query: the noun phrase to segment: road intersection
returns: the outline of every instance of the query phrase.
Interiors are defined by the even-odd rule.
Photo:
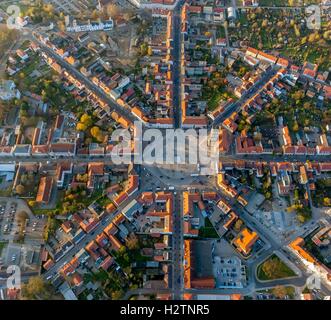
[[[285,241],[280,242],[256,219],[247,212],[243,211],[239,215],[245,222],[259,233],[267,244],[260,255],[248,261],[249,275],[249,285],[243,289],[210,289],[206,290],[184,289],[183,272],[183,267],[185,263],[183,256],[183,247],[184,243],[182,211],[182,191],[189,189],[209,190],[216,187],[215,181],[205,176],[192,176],[192,170],[185,165],[182,169],[178,165],[162,166],[157,166],[142,164],[137,170],[148,173],[139,176],[145,182],[140,184],[140,190],[132,195],[120,206],[112,217],[103,219],[93,233],[87,235],[81,243],[75,245],[58,260],[52,268],[43,275],[45,279],[51,279],[63,265],[67,262],[110,223],[132,199],[136,198],[141,191],[148,191],[169,190],[174,187],[174,208],[172,242],[172,253],[171,288],[162,290],[158,289],[157,293],[171,293],[174,299],[182,299],[184,293],[204,294],[222,294],[241,293],[245,295],[260,290],[274,287],[278,285],[292,285],[298,287],[304,287],[308,275],[300,265],[301,274],[294,278],[263,283],[257,279],[255,271],[258,265],[276,251],[280,251],[292,261],[293,258],[286,249],[287,245],[297,237],[302,235],[303,229],[293,235]],[[180,1],[174,11],[173,36],[173,90],[174,128],[181,128],[181,49],[180,14],[184,1]],[[133,122],[138,120],[130,111],[119,105],[90,80],[46,46],[36,37],[36,33],[23,37],[38,43],[43,51],[94,93],[120,115]],[[220,155],[220,162],[229,162],[239,160],[253,163],[260,162],[265,163],[286,161],[304,163],[308,160],[321,162],[329,160],[327,156],[303,156],[289,155],[285,157],[281,154],[249,155],[228,154],[230,155]],[[1,162],[27,162],[56,163],[60,161],[69,161],[74,164],[81,162],[87,163],[96,161],[112,164],[111,160],[106,157],[89,157],[76,155],[72,157],[30,157],[26,158],[16,157],[1,158]],[[244,102],[258,92],[267,81],[274,76],[277,70],[273,69],[268,72],[239,100],[213,122],[212,126],[216,128],[233,112],[238,111]],[[128,292],[125,299],[134,294],[151,294],[156,292],[152,289],[139,289]],[[312,205],[310,191],[307,187],[311,207]],[[313,222],[317,223],[320,217],[313,217]],[[314,224],[310,224],[308,228],[313,229]],[[199,180],[204,182],[199,184]]]

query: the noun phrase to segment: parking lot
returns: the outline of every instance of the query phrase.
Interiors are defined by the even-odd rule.
[[[63,12],[64,14],[71,15],[77,14],[82,10],[87,10],[89,6],[90,6],[92,1],[84,0],[80,1],[62,0],[46,0],[45,2],[53,5],[56,11],[59,12]]]
[[[96,9],[98,4],[98,0],[46,0],[45,3],[47,3],[52,4],[57,12],[62,12],[67,15],[76,15],[81,13],[82,12],[88,12],[89,10]],[[121,8],[133,8],[133,6],[130,2],[123,0],[119,0],[115,1],[110,2],[120,7]]]
[[[242,265],[241,259],[236,256],[226,257],[222,257],[216,256],[214,259],[214,263],[213,267],[214,274],[216,281],[216,288],[243,288],[246,284],[246,270],[244,265]]]
[[[34,216],[24,200],[13,198],[0,198],[0,241],[1,245],[0,264],[0,272],[3,272],[10,265],[16,265],[20,266],[22,272],[33,272],[37,271],[39,267],[40,251],[41,245],[44,243],[43,234],[47,218],[42,216]]]
[[[7,250],[7,254],[5,254],[5,258],[4,261],[5,265],[12,265],[10,264],[20,265],[21,255],[21,249],[19,245],[17,245],[9,244]]]
[[[8,241],[13,239],[13,236],[16,232],[15,217],[17,208],[17,204],[13,202],[9,203],[5,201],[0,201],[0,240],[3,241]]]
[[[29,208],[23,200],[14,198],[0,198],[0,241],[9,242],[22,242],[30,244],[39,244],[43,243],[43,233],[46,221],[46,217],[38,216],[34,216]],[[22,217],[23,214],[24,220]]]

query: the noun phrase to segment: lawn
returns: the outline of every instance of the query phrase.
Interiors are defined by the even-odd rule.
[[[295,272],[286,265],[279,257],[274,254],[271,256],[261,264],[258,266],[257,271],[257,276],[259,280],[263,280],[264,281],[269,280],[273,280],[286,278],[296,276]]]
[[[0,257],[2,253],[2,251],[7,244],[7,242],[0,242]]]
[[[257,291],[257,293],[264,294],[270,294],[274,295],[275,298],[282,299],[287,295],[289,298],[290,299],[295,299],[295,288],[291,286],[280,286],[270,289]]]
[[[208,218],[206,218],[205,221],[205,226],[200,228],[199,231],[199,237],[204,238],[219,238],[219,236],[216,231],[215,229]]]
[[[221,102],[222,96],[220,92],[215,92],[209,100],[208,103],[208,109],[209,111],[213,111],[218,107],[220,100]]]
[[[295,288],[290,286],[286,286],[285,289],[286,295],[289,296],[290,299],[294,299],[295,297]],[[272,291],[272,292],[276,297],[277,295],[277,288],[274,288]]]
[[[109,204],[112,202],[106,195],[105,195],[101,197],[96,200],[96,201],[100,206],[104,208]]]
[[[108,278],[109,280],[109,275],[106,271],[102,270],[98,271],[97,273],[93,273],[92,276],[93,276],[93,280],[102,282],[102,283],[106,281]]]

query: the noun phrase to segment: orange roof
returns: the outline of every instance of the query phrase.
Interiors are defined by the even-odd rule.
[[[198,236],[199,234],[199,230],[197,229],[192,229],[191,227],[191,223],[188,221],[184,221],[183,224],[184,229],[184,233],[185,235]]]
[[[277,62],[277,65],[279,65],[286,68],[289,66],[289,62],[288,60],[283,58],[279,58]]]
[[[63,222],[61,226],[64,232],[67,233],[68,233],[72,230],[72,226],[70,221],[66,221],[64,222]]]
[[[205,190],[202,194],[203,201],[204,200],[208,200],[208,201],[212,200],[216,200],[217,198],[217,193],[215,192],[205,192]]]
[[[53,178],[48,176],[46,177],[42,177],[40,180],[40,182],[36,198],[36,202],[43,203],[47,203],[49,202],[53,186]]]
[[[128,196],[132,194],[133,192],[137,190],[139,182],[139,176],[137,175],[130,175],[129,177],[128,184],[126,190],[125,190]]]
[[[246,55],[250,55],[251,56],[256,57],[259,52],[257,49],[250,47],[248,49],[247,47]]]
[[[35,128],[32,141],[32,145],[35,146],[33,145],[38,145],[38,142],[41,131],[40,128]]]
[[[122,117],[121,117],[117,119],[117,122],[123,126],[125,128],[129,128],[127,127],[131,126],[131,122],[128,120]]]
[[[193,240],[184,240],[184,261],[185,259],[184,268],[184,285],[186,289],[190,289],[191,287],[191,241]]]
[[[206,126],[208,124],[208,120],[206,116],[202,116],[198,117],[187,116],[183,115],[183,118],[182,123],[188,125],[201,125]]]
[[[200,288],[198,289],[207,288],[214,288],[215,286],[215,281],[214,277],[203,277],[205,278],[191,279],[191,284],[192,288]]]
[[[312,78],[315,78],[316,74],[316,71],[306,68],[303,73],[303,74]]]
[[[48,261],[44,263],[43,268],[47,271],[53,267],[54,265],[54,261],[52,259],[48,259],[50,260],[46,260]]]
[[[97,244],[101,247],[104,247],[106,243],[105,239],[106,240],[108,240],[107,235],[104,233],[102,233],[98,235],[95,240]]]
[[[168,192],[160,191],[162,192],[157,192],[155,195],[155,201],[162,201],[166,202],[168,200],[173,198],[173,197],[172,193]]]
[[[220,141],[219,148],[220,152],[228,152],[230,147],[231,142],[231,138],[230,135],[226,129],[222,128],[219,131],[219,143]]]
[[[146,116],[143,111],[142,109],[137,106],[133,107],[131,111],[137,116],[145,121],[147,120]]]
[[[75,268],[77,268],[79,265],[80,264],[78,259],[79,258],[75,257],[70,261],[70,264]]]
[[[110,214],[115,212],[116,211],[116,207],[113,203],[109,203],[106,207],[107,213]]]
[[[233,119],[229,118],[228,118],[223,121],[223,125],[230,130],[230,132],[234,133],[237,130],[238,126]]]
[[[88,220],[84,220],[80,222],[80,227],[87,233],[91,232],[97,225],[99,221],[97,218],[93,219],[94,218],[89,218]]]
[[[193,204],[194,202],[197,203],[201,200],[201,195],[198,193],[191,193],[187,191],[186,191],[184,192],[183,193],[183,214],[186,215],[193,215]]]
[[[118,206],[125,201],[128,197],[127,193],[124,191],[122,192],[114,199],[114,203]]]
[[[74,285],[77,286],[78,286],[83,283],[83,279],[81,275],[77,273],[75,273],[72,279]]]
[[[225,181],[225,174],[223,173],[219,173],[217,176],[217,184],[219,185]]]
[[[267,54],[261,51],[259,51],[257,58],[269,60],[272,62],[276,63],[278,58],[274,56]]]
[[[157,300],[171,300],[171,294],[167,293],[158,293],[157,296]]]
[[[7,299],[10,300],[17,300],[19,297],[20,289],[14,288],[8,288],[6,292],[7,296]]]
[[[171,118],[154,118],[147,120],[151,123],[164,124],[171,124],[169,125],[173,124],[173,119]]]
[[[251,231],[247,228],[246,228],[242,230],[234,240],[233,242],[238,249],[245,254],[249,254],[250,250],[251,252],[252,247],[259,237],[257,233],[253,231]]]
[[[230,213],[230,219],[225,223],[223,227],[227,230],[230,228],[234,221],[235,222],[238,218],[238,217],[232,210]]]
[[[145,203],[152,204],[154,201],[154,196],[153,192],[143,192],[141,195],[140,200]]]
[[[303,248],[302,247],[304,244],[304,239],[299,237],[293,241],[289,246],[299,254],[302,258],[311,263],[317,263],[316,259],[313,257]]]
[[[283,136],[285,145],[291,145],[292,143],[291,137],[290,136],[289,129],[286,125],[286,127],[283,127]]]
[[[114,235],[118,232],[118,230],[116,226],[112,223],[108,225],[104,230],[104,231],[107,236]]]
[[[193,269],[192,262],[192,252],[191,248],[192,244],[192,240],[184,240],[184,285],[186,289],[195,288],[214,288],[215,286],[215,282],[214,277],[194,278],[193,276],[192,267]]]
[[[89,175],[103,175],[104,173],[104,163],[100,162],[95,162],[97,163],[89,163],[88,165],[88,169]]]
[[[202,12],[202,8],[203,7],[199,6],[190,5],[188,9],[189,9],[189,12],[196,13],[200,13]]]
[[[66,264],[66,266],[65,264],[61,270],[62,273],[66,276],[67,276],[75,272],[75,268],[69,263]]]
[[[114,261],[113,257],[112,257],[108,255],[105,259],[101,264],[102,265],[100,265],[103,270],[107,271],[109,268],[114,262]]]
[[[117,226],[118,226],[123,222],[125,221],[125,216],[121,213],[117,215],[116,214],[116,218],[115,216],[112,222],[114,224]]]
[[[109,238],[112,244],[115,251],[117,251],[123,246],[119,241],[119,240],[112,235],[110,233]]]
[[[58,181],[62,180],[63,172],[71,170],[72,164],[72,163],[68,161],[69,162],[62,162],[57,164],[56,174],[57,178]]]

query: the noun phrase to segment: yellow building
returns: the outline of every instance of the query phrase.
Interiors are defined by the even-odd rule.
[[[242,254],[247,255],[250,253],[253,246],[258,239],[259,237],[257,233],[253,231],[251,231],[247,228],[244,228],[233,241],[233,243],[236,247]]]

